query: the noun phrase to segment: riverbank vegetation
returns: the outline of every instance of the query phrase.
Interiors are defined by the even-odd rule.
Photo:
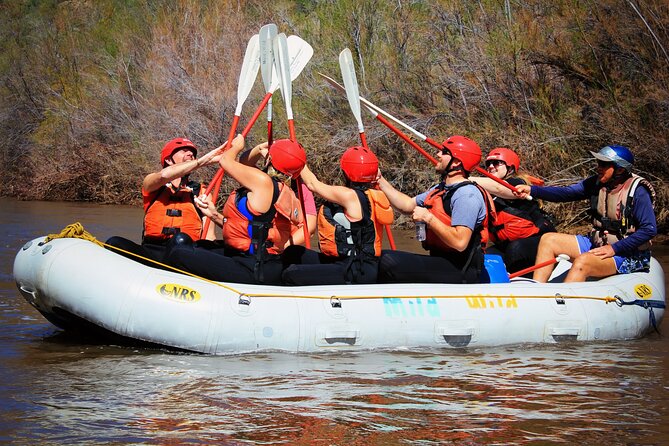
[[[637,155],[637,171],[656,184],[659,195],[657,211],[661,231],[666,231],[668,219],[669,95],[669,6],[664,0],[527,0],[429,1],[385,0],[169,1],[165,0],[31,1],[4,2],[0,46],[1,105],[0,122],[3,195],[50,200],[85,200],[110,203],[139,203],[142,176],[158,167],[159,152],[165,141],[177,136],[189,137],[204,152],[226,140],[235,107],[239,71],[247,41],[264,23],[276,23],[282,33],[299,35],[314,47],[314,57],[292,87],[297,138],[306,146],[311,168],[326,181],[341,181],[336,162],[347,146],[357,144],[357,127],[345,98],[325,84],[317,72],[341,79],[336,56],[347,46],[353,51],[362,95],[434,139],[441,140],[453,134],[464,134],[479,142],[484,151],[501,145],[520,152],[524,169],[552,184],[567,184],[593,172],[589,152],[610,143],[628,145]],[[369,144],[378,153],[386,178],[409,195],[425,189],[436,178],[429,163],[369,115],[363,115]],[[584,222],[585,202],[549,208],[561,215],[563,228]],[[260,78],[243,107],[242,127],[264,93]],[[280,94],[275,100],[275,138],[288,136]],[[250,134],[249,145],[263,140],[266,131],[261,119]],[[222,197],[235,185],[226,180]],[[201,172],[203,181],[213,176],[213,170]]]

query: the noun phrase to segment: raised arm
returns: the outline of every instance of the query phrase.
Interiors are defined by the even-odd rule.
[[[416,206],[416,202],[414,198],[407,195],[397,190],[382,176],[380,170],[377,179],[377,183],[380,189],[388,198],[391,205],[400,212],[404,214],[411,214]]]
[[[205,166],[217,163],[220,159],[221,151],[226,143],[211,151],[200,158],[191,160],[176,164],[172,164],[156,172],[150,173],[144,178],[142,186],[143,190],[147,192],[153,192],[168,183],[178,178],[184,177],[199,168]]]
[[[273,189],[271,178],[264,172],[256,168],[240,163],[237,159],[238,154],[244,149],[244,138],[240,133],[233,141],[230,149],[224,152],[220,159],[220,164],[227,174],[234,179],[249,191],[247,196],[250,207],[255,211],[259,213],[264,213],[268,211],[272,203]]]
[[[268,142],[263,142],[249,150],[242,153],[239,158],[239,162],[246,165],[252,166],[256,166],[259,159],[266,159],[268,152]]]
[[[354,219],[362,219],[362,209],[355,193],[352,189],[342,186],[329,185],[319,181],[306,164],[300,174],[302,180],[308,189],[328,201],[338,204],[343,207],[347,215]]]

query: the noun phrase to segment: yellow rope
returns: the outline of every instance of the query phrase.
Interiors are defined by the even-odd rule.
[[[58,234],[49,234],[46,238],[43,243],[47,243],[58,238],[77,238],[90,241],[102,247],[106,247],[152,263],[164,268],[186,275],[223,288],[240,295],[251,297],[294,298],[317,299],[362,300],[368,299],[393,298],[409,299],[414,298],[456,299],[477,298],[498,298],[507,299],[511,298],[520,299],[554,299],[558,298],[567,299],[575,299],[598,300],[608,303],[617,301],[615,297],[579,296],[517,296],[509,295],[505,296],[495,295],[451,295],[429,296],[406,296],[402,295],[392,296],[349,295],[345,296],[329,295],[303,295],[281,294],[255,293],[246,293],[238,290],[232,287],[189,272],[114,246],[99,241],[84,229],[81,223],[77,222],[67,226]]]
[[[326,296],[320,295],[302,295],[280,294],[252,293],[242,293],[243,295],[251,297],[262,297],[295,298],[318,299],[360,300],[372,299],[389,298],[414,299],[414,298],[431,299],[470,299],[474,298],[495,299],[555,299],[572,299],[599,300],[608,303],[616,301],[616,298],[608,296],[603,297],[593,296],[570,296],[562,295],[558,296],[542,295],[529,296],[517,295],[466,295],[424,295],[418,296],[396,295],[371,296],[367,295],[348,295],[344,296],[330,295]]]
[[[81,223],[76,222],[67,226],[58,234],[49,234],[42,243],[47,243],[54,239],[61,238],[78,238],[90,241],[102,247],[104,244],[96,239],[96,238],[86,231]]]

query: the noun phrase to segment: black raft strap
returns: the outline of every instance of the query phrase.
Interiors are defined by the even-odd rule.
[[[660,334],[657,324],[657,321],[654,313],[653,308],[664,309],[667,307],[664,301],[652,300],[644,300],[638,299],[631,301],[624,301],[621,297],[616,296],[616,304],[621,307],[628,305],[636,305],[640,306],[649,310],[649,319],[650,323],[656,332]]]

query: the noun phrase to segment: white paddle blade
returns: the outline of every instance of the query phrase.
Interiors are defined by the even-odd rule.
[[[417,137],[424,141],[428,138],[423,134],[397,118],[385,110],[367,100],[363,97],[359,97],[361,103],[365,105],[368,110],[375,116],[380,114],[406,129]],[[332,86],[336,89],[344,92],[346,91],[345,87],[340,84],[332,78],[320,72],[318,74],[322,77]]]
[[[266,93],[269,92],[269,89],[272,84],[272,74],[274,62],[273,41],[277,34],[277,26],[274,24],[267,24],[260,29],[259,36],[260,66],[261,74]]]
[[[291,81],[295,80],[303,70],[313,55],[313,47],[305,41],[296,35],[287,36],[288,49],[290,64],[290,73]],[[272,81],[272,85],[269,91],[274,92],[279,86],[279,80],[275,72]]]
[[[281,90],[282,95],[285,104],[288,120],[293,120],[292,105],[292,87],[291,82],[289,58],[286,34],[282,33],[275,38],[274,43],[275,65],[277,69],[277,73],[280,80]]]
[[[259,33],[260,49],[260,67],[262,79],[265,90],[266,93],[270,91],[271,86],[275,76],[274,71],[274,63],[273,42],[278,32],[276,24],[267,24],[262,27]],[[268,122],[272,122],[272,101],[270,97],[266,107],[267,117]]]
[[[258,34],[254,34],[248,42],[240,74],[237,93],[237,106],[235,112],[237,116],[241,115],[241,111],[243,104],[249,95],[255,81],[260,66],[259,43],[259,38]]]
[[[312,57],[314,52],[312,46],[298,36],[292,35],[287,37],[288,51],[290,59],[290,66],[291,80],[295,80],[303,70]]]
[[[357,80],[352,55],[350,49],[346,48],[339,54],[339,62],[347,98],[351,109],[358,124],[358,128],[360,133],[364,132],[364,127],[362,122],[361,113],[360,99]]]

